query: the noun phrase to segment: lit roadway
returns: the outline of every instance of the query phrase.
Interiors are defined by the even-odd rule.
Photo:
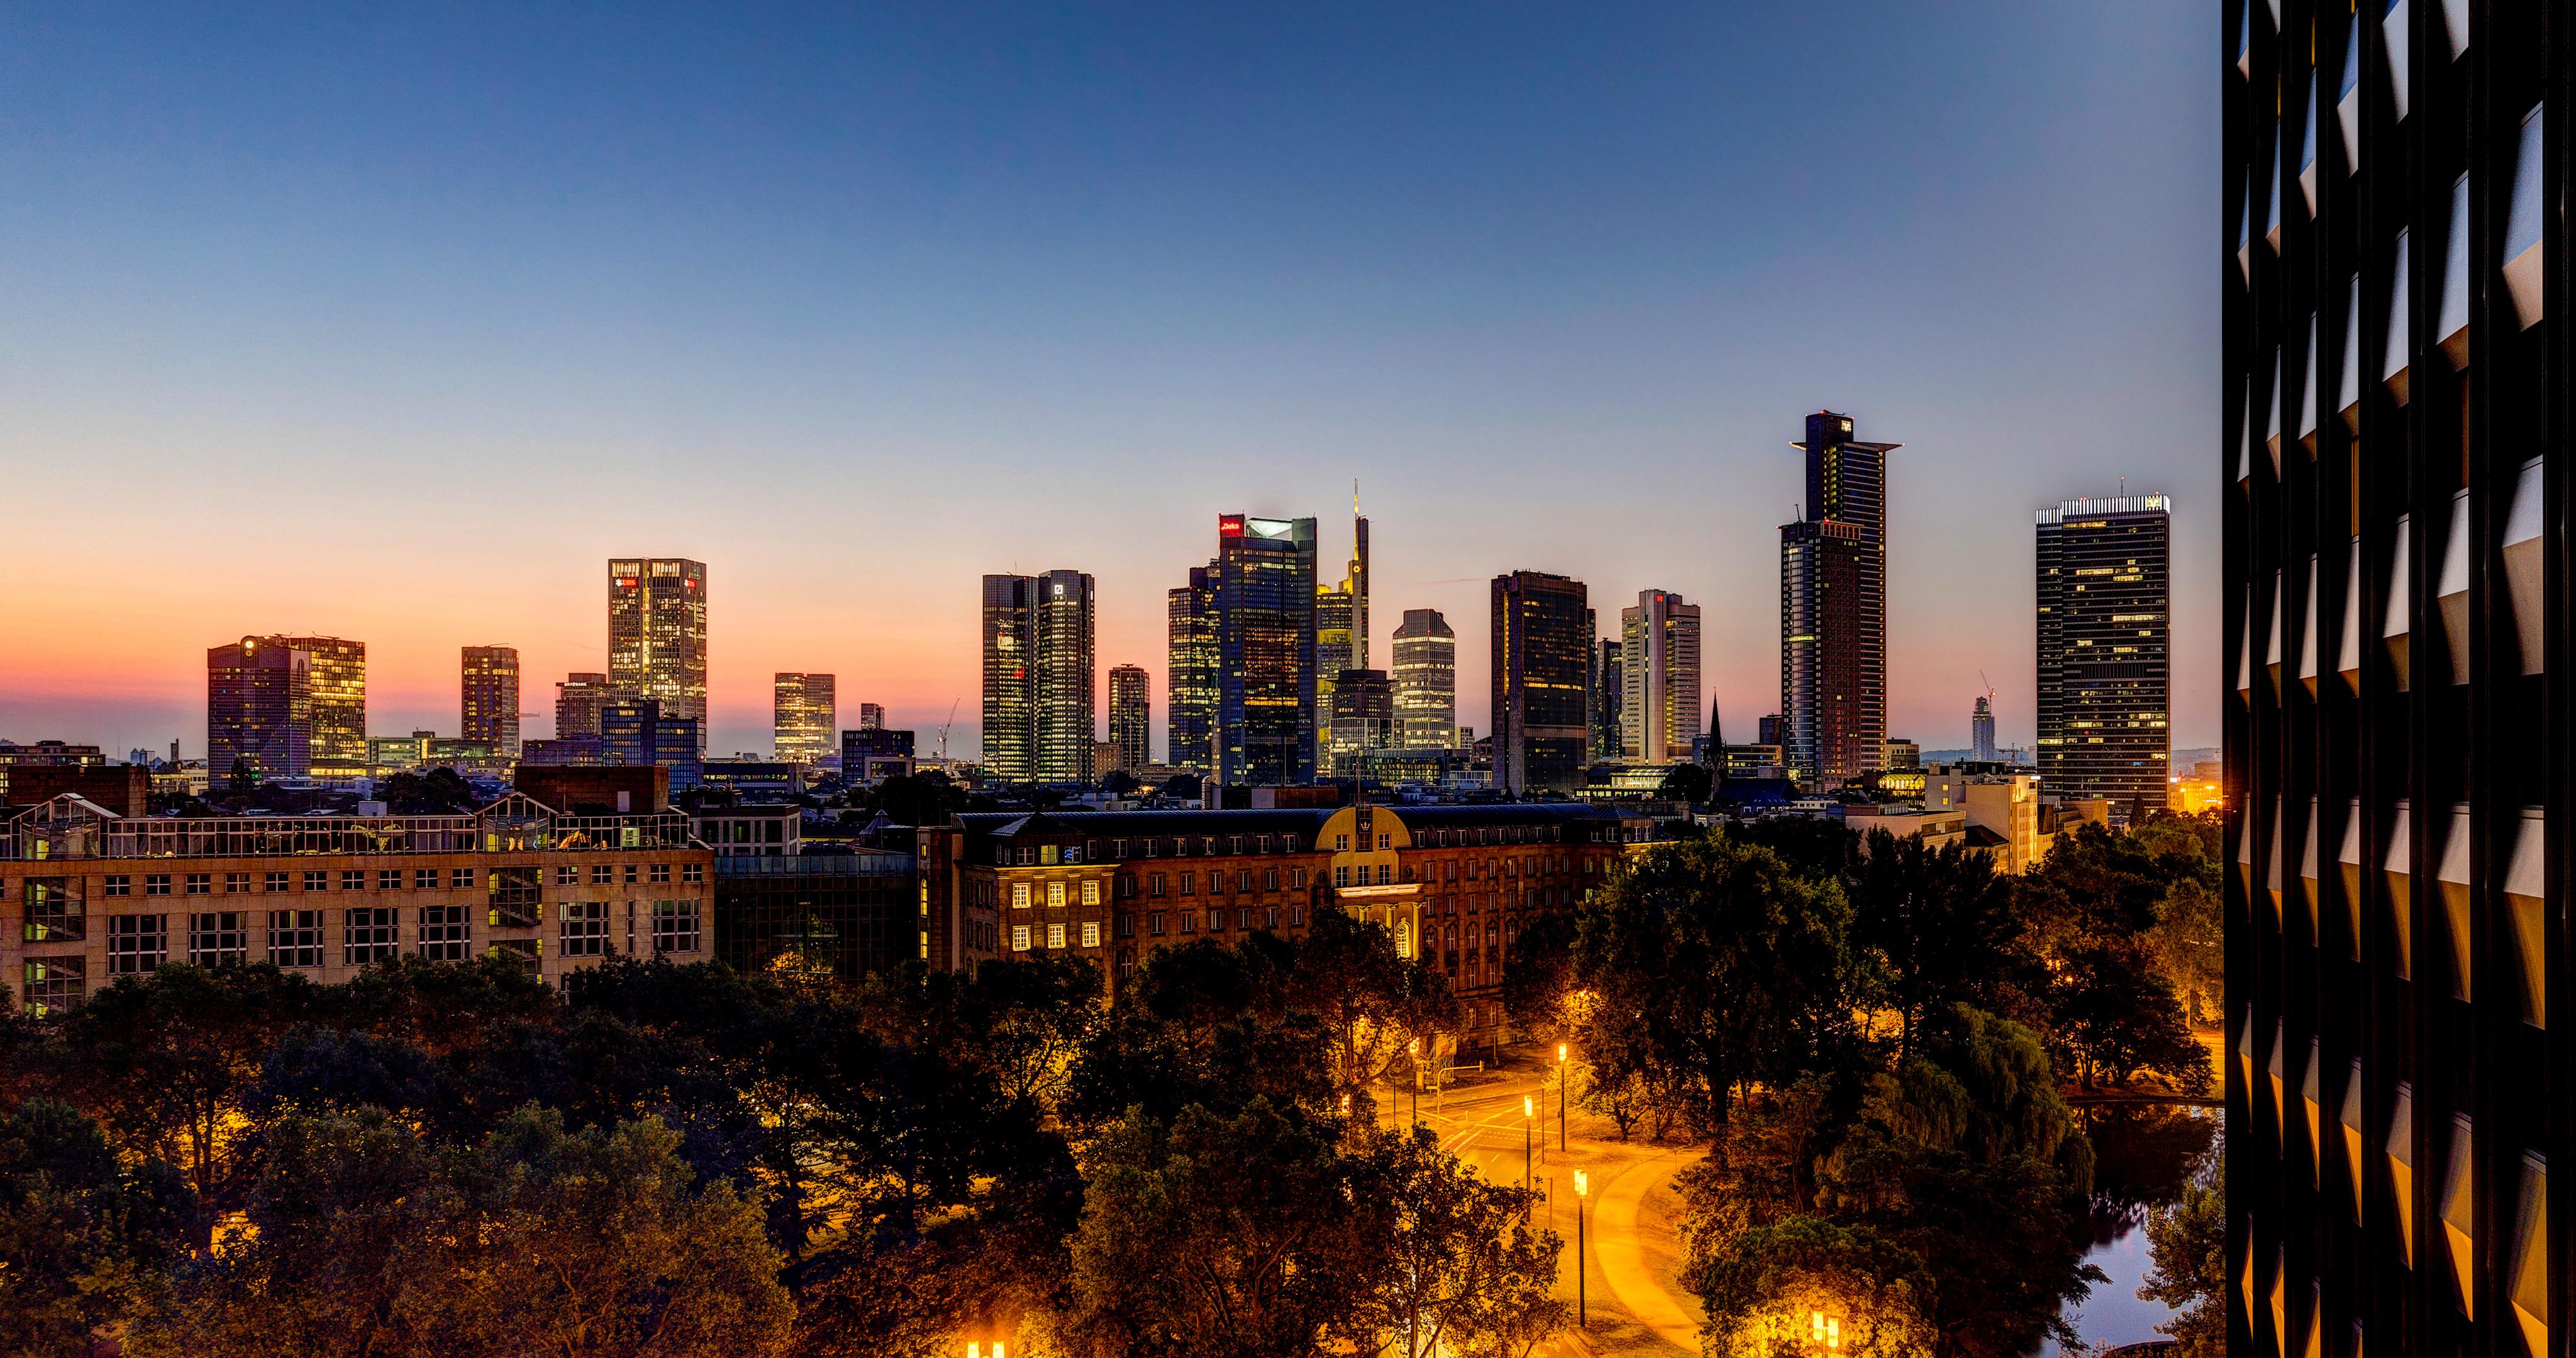
[[[1692,1143],[1649,1144],[1641,1125],[1623,1145],[1612,1122],[1575,1108],[1565,1125],[1567,1149],[1560,1154],[1557,1071],[1534,1050],[1505,1055],[1503,1070],[1480,1076],[1470,1067],[1438,1098],[1424,1094],[1420,1119],[1440,1135],[1440,1144],[1495,1182],[1519,1186],[1524,1172],[1524,1128],[1529,1130],[1531,1173],[1547,1199],[1536,1207],[1540,1225],[1556,1230],[1566,1242],[1557,1291],[1570,1305],[1576,1298],[1573,1170],[1584,1171],[1590,1186],[1585,1200],[1589,1329],[1567,1332],[1542,1353],[1648,1355],[1699,1353],[1700,1303],[1674,1278],[1681,1259],[1671,1178],[1705,1149]],[[1412,1114],[1411,1096],[1399,1092],[1387,1114],[1399,1126]],[[1525,1097],[1543,1110],[1536,1120],[1524,1118]]]

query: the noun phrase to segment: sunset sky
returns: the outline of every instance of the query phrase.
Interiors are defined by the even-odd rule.
[[[1734,741],[1778,705],[1778,529],[1798,501],[1800,416],[1830,406],[1900,449],[1891,465],[1891,732],[1955,747],[1989,675],[2007,742],[2032,738],[2032,510],[2126,485],[2177,497],[2175,745],[2215,744],[2218,706],[2218,26],[2203,6],[2022,4],[1296,5],[625,7],[540,15],[525,7],[16,6],[0,12],[0,402],[9,597],[0,661],[0,736],[204,751],[203,649],[253,632],[316,631],[369,643],[372,731],[456,730],[459,647],[519,646],[531,737],[550,732],[552,680],[604,664],[607,557],[685,554],[708,562],[715,752],[767,751],[773,670],[837,672],[845,726],[872,700],[931,744],[954,704],[953,755],[975,752],[977,577],[1071,567],[1098,576],[1100,662],[1152,669],[1161,753],[1164,592],[1211,553],[1220,512],[1318,516],[1328,579],[1348,550],[1351,482],[1373,522],[1378,649],[1405,607],[1439,607],[1460,635],[1460,720],[1487,730],[1487,579],[1523,567],[1584,579],[1606,621],[1651,586],[1703,605],[1707,673]]]

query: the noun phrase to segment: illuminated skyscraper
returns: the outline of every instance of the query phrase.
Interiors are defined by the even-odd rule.
[[[1151,721],[1150,676],[1143,668],[1132,665],[1119,665],[1107,671],[1110,741],[1117,749],[1121,767],[1132,771],[1151,764]]]
[[[1624,743],[1625,666],[1623,638],[1598,638],[1593,647],[1594,658],[1589,680],[1587,717],[1591,740],[1589,755],[1595,761],[1620,759]]]
[[[1408,749],[1450,749],[1456,741],[1456,644],[1454,632],[1439,611],[1428,609],[1406,610],[1392,638],[1393,696],[1398,729],[1396,743]]]
[[[1335,703],[1324,742],[1328,756],[1325,774],[1346,779],[1356,776],[1357,761],[1363,756],[1390,748],[1395,742],[1397,715],[1392,683],[1385,671],[1353,669],[1342,672],[1335,687]]]
[[[369,768],[366,740],[367,702],[366,649],[365,643],[321,636],[282,636],[271,638],[279,644],[306,653],[310,659],[310,701],[312,732],[310,776],[318,780],[345,780],[365,777]]]
[[[1303,784],[1313,780],[1316,765],[1315,520],[1273,520],[1227,514],[1220,517],[1216,585],[1218,702],[1215,735],[1218,780],[1227,785]]]
[[[775,672],[774,677],[773,743],[775,759],[814,767],[838,752],[836,677],[827,673]]]
[[[1094,582],[1089,574],[1058,569],[1036,577],[1035,738],[1035,774],[1040,782],[1079,782],[1091,779],[1098,733],[1097,684],[1094,635]]]
[[[1567,791],[1579,784],[1590,762],[1587,691],[1593,660],[1586,587],[1580,582],[1547,573],[1519,571],[1492,579],[1492,667],[1493,775],[1496,789],[1515,794]]]
[[[598,736],[601,732],[601,712],[611,695],[606,674],[576,671],[556,685],[555,737]]]
[[[520,748],[520,664],[517,649],[506,646],[469,646],[462,649],[460,740],[487,746],[496,760],[515,760]]]
[[[1219,658],[1216,612],[1216,564],[1190,570],[1188,584],[1169,591],[1166,693],[1167,759],[1173,767],[1208,774],[1215,770],[1214,733],[1220,696],[1217,680]]]
[[[2122,808],[2163,809],[2167,801],[2170,693],[2168,554],[2170,537],[2170,500],[2161,494],[2069,501],[2036,513],[2038,754],[2043,788],[2056,796],[2109,799]]]
[[[1794,445],[1806,455],[1805,517],[1782,527],[1782,758],[1793,779],[1828,788],[1876,769],[1886,740],[1886,454],[1902,445],[1855,441],[1851,417],[1824,410],[1806,417],[1806,440]]]
[[[1994,762],[1998,759],[1995,737],[1995,726],[1990,697],[1981,695],[1975,699],[1971,721],[1971,759],[1981,762]]]
[[[1666,590],[1641,591],[1637,605],[1622,610],[1622,757],[1636,763],[1669,764],[1689,759],[1700,730],[1700,609]]]
[[[1316,602],[1317,711],[1330,714],[1332,689],[1341,670],[1369,668],[1368,593],[1369,520],[1357,514],[1355,500],[1353,552],[1344,577],[1337,585],[1318,588]]]
[[[1036,776],[1035,731],[1037,619],[1034,604],[1035,578],[1017,575],[987,575],[983,577],[981,622],[982,704],[982,767],[988,776],[1007,782],[1027,782]]]
[[[209,648],[207,654],[208,712],[206,773],[219,785],[239,767],[260,781],[299,780],[311,776],[313,737],[309,654],[274,637],[246,637],[237,643]]]
[[[624,702],[650,700],[659,703],[663,720],[695,720],[702,755],[707,711],[707,590],[705,565],[688,559],[628,558],[609,562],[609,673],[613,695]]]
[[[885,710],[881,704],[864,702],[859,705],[858,730],[877,730],[885,728]]]

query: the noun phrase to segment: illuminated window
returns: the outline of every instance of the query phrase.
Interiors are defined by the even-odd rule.
[[[1012,949],[1016,952],[1025,952],[1030,950],[1031,930],[1027,925],[1016,925],[1011,928]]]
[[[1100,904],[1100,883],[1096,880],[1085,880],[1081,885],[1080,902],[1088,907]]]
[[[1100,940],[1099,921],[1084,921],[1081,925],[1081,945],[1087,948],[1098,947]]]
[[[1060,923],[1047,925],[1047,946],[1051,949],[1060,949],[1065,946],[1066,934],[1066,927]]]

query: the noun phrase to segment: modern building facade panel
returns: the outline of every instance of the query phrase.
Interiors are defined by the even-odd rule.
[[[2122,814],[2163,809],[2167,804],[2170,709],[2170,499],[2162,494],[2073,500],[2037,512],[2036,579],[2038,755],[2043,786],[2055,797],[2110,800]]]
[[[1037,642],[1034,697],[1035,775],[1038,781],[1056,783],[1088,781],[1092,776],[1098,725],[1094,577],[1078,571],[1058,570],[1037,577],[1034,586]]]
[[[367,765],[367,672],[365,643],[341,638],[318,636],[279,636],[272,641],[305,653],[309,658],[312,732],[309,776],[319,780],[342,781],[365,777]]]
[[[608,562],[610,684],[614,697],[625,702],[651,701],[660,704],[665,716],[696,721],[703,743],[707,713],[707,584],[705,564],[687,559],[625,558]]]
[[[1568,578],[1539,572],[1521,571],[1495,577],[1491,583],[1493,770],[1495,788],[1515,795],[1569,791],[1580,785],[1589,764],[1588,696],[1594,643],[1585,586]]]
[[[1456,641],[1454,631],[1436,609],[1407,609],[1392,638],[1392,678],[1398,728],[1397,743],[1407,749],[1448,749],[1456,744]]]
[[[611,698],[607,675],[601,673],[574,672],[556,684],[555,735],[557,739],[599,735],[601,710]]]
[[[2548,1169],[2576,1158],[2567,1000],[2568,643],[2567,419],[2566,115],[2576,72],[2565,8],[2534,3],[2221,4],[2225,231],[2216,253],[2225,371],[2213,454],[2221,500],[2226,896],[2227,1291],[2230,1351],[2558,1356],[2568,1352],[2570,1213],[2548,1203]]]
[[[487,747],[496,759],[515,759],[520,745],[520,664],[517,649],[506,646],[467,646],[461,652],[460,741]]]
[[[773,752],[776,759],[815,768],[837,754],[837,714],[836,675],[807,672],[775,672],[773,679]]]
[[[983,577],[980,620],[982,687],[982,766],[990,777],[1006,782],[1027,782],[1036,776],[1035,732],[1037,621],[1035,605],[1036,579],[1018,575],[987,575]]]

